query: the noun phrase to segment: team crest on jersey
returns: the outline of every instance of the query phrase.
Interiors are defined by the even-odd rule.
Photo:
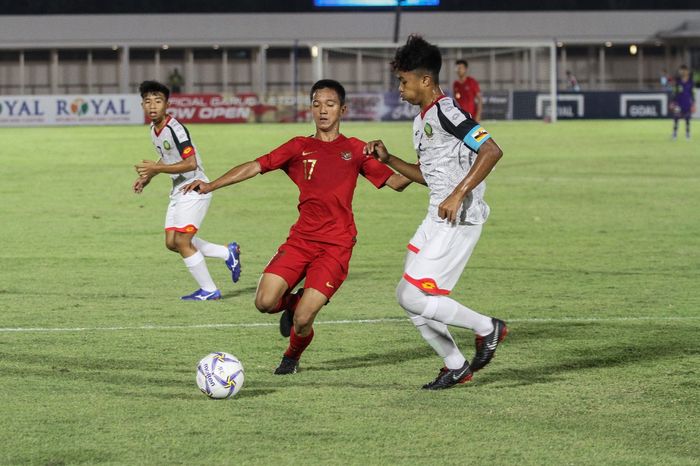
[[[433,131],[432,127],[427,121],[424,127],[424,131],[427,137],[430,138],[433,136]]]
[[[163,145],[166,150],[170,150],[171,149],[171,145],[170,145],[169,141],[165,140],[163,144]]]
[[[348,151],[345,151],[340,153],[340,155],[343,160],[351,160],[352,157],[352,153]]]

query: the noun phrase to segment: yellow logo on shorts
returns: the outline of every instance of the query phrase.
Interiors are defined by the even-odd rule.
[[[428,281],[426,281],[421,283],[421,287],[428,290],[433,290],[437,288],[436,283],[434,282]]]

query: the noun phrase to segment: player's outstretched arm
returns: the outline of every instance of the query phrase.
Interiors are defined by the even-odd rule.
[[[403,191],[408,185],[412,183],[412,181],[406,177],[399,173],[396,173],[390,177],[385,183],[385,185],[398,192]]]
[[[457,217],[457,213],[463,201],[471,191],[485,179],[502,156],[503,152],[493,139],[488,139],[480,148],[475,161],[471,168],[463,180],[457,185],[453,191],[438,207],[438,215],[442,218],[451,222],[455,222]]]
[[[373,156],[381,162],[386,164],[401,174],[409,180],[415,182],[425,185],[427,184],[418,165],[419,164],[411,164],[389,153],[383,142],[380,140],[375,140],[368,142],[364,149],[364,153]]]
[[[222,187],[241,182],[253,177],[261,173],[261,166],[257,160],[253,160],[234,167],[226,173],[212,182],[208,183],[201,180],[197,180],[180,189],[184,194],[192,191],[197,191],[201,194],[206,194]]]

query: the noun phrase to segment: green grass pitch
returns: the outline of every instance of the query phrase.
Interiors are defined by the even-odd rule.
[[[400,194],[359,180],[354,205],[360,233],[347,282],[318,318],[315,338],[295,376],[279,377],[271,374],[287,344],[277,333],[277,317],[259,314],[252,305],[258,276],[296,218],[296,188],[280,171],[216,192],[200,235],[211,242],[242,244],[243,277],[233,286],[223,262],[207,261],[225,297],[221,302],[183,303],[178,298],[197,288],[177,255],[164,249],[162,226],[170,180],[160,175],[140,197],[130,192],[135,161],[155,158],[146,127],[2,129],[0,304],[0,464],[263,464],[697,464],[700,433],[700,298],[700,125],[693,140],[670,141],[671,121],[496,122],[486,125],[506,154],[489,179],[486,199],[493,210],[480,242],[452,296],[472,308],[507,320],[511,333],[492,363],[468,384],[444,392],[422,392],[419,387],[434,377],[441,363],[411,325],[393,298],[408,240],[426,212],[428,191],[417,185]],[[311,125],[190,125],[211,178],[280,144],[294,135],[312,133]],[[195,386],[195,364],[203,355],[216,350],[237,354],[246,367],[246,383],[237,399],[209,401]],[[413,161],[410,122],[393,124],[345,123],[343,133],[366,139],[383,137],[391,151]],[[453,334],[468,357],[473,353],[472,333],[457,328]]]

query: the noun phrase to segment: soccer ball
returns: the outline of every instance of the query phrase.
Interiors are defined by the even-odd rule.
[[[240,361],[233,355],[223,352],[215,352],[206,356],[199,361],[197,368],[196,380],[199,388],[202,392],[211,398],[222,399],[233,397],[239,392],[243,385],[244,381],[244,368]]]

